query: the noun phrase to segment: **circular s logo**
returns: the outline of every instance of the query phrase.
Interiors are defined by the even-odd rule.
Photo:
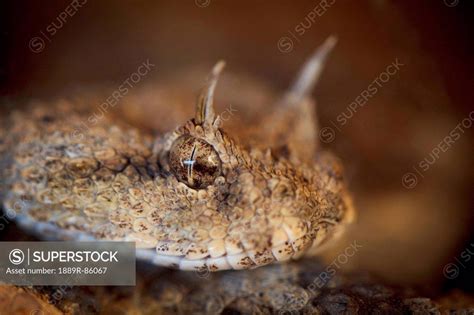
[[[9,255],[9,259],[12,264],[17,265],[21,264],[24,260],[25,256],[22,250],[18,249],[14,249],[10,251]]]
[[[404,175],[402,178],[402,184],[405,188],[410,189],[414,188],[416,186],[418,182],[418,180],[417,176],[413,173],[410,172],[405,174]]]
[[[29,47],[31,51],[35,53],[39,53],[43,51],[45,47],[45,42],[43,38],[37,36],[32,38],[31,39],[29,43]]]
[[[443,273],[445,277],[452,280],[453,279],[457,278],[459,275],[460,269],[456,264],[452,263],[448,263],[443,269]]]
[[[329,127],[323,127],[319,132],[319,136],[321,141],[325,143],[329,143],[333,141],[334,141],[336,134],[333,128]]]
[[[289,37],[285,36],[282,36],[278,41],[277,46],[280,52],[284,53],[288,53],[292,51],[293,49],[293,42]]]

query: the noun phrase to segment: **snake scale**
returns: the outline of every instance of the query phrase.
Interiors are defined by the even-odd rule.
[[[330,37],[306,63],[293,87],[277,105],[275,112],[264,122],[259,144],[245,146],[221,129],[220,116],[215,114],[213,101],[215,88],[224,62],[216,64],[197,102],[195,116],[174,130],[159,135],[140,130],[106,115],[87,128],[82,127],[90,115],[91,107],[65,102],[31,107],[26,110],[12,112],[4,123],[2,180],[3,204],[7,211],[14,211],[17,224],[44,239],[101,240],[135,241],[138,248],[137,256],[154,264],[185,270],[206,270],[247,269],[297,258],[320,247],[339,233],[353,215],[352,205],[344,183],[341,166],[335,158],[316,147],[317,132],[312,114],[314,105],[309,95],[322,69],[324,61],[336,40]]]
[[[431,300],[406,291],[379,284],[364,276],[335,272],[328,277],[328,268],[313,255],[337,237],[354,218],[354,208],[344,180],[341,163],[330,153],[319,147],[315,107],[311,92],[319,77],[328,54],[335,44],[335,38],[330,37],[306,62],[293,85],[255,126],[243,126],[228,134],[222,126],[223,118],[214,111],[214,93],[224,62],[218,62],[199,96],[194,116],[170,132],[151,132],[110,115],[95,116],[93,104],[65,101],[34,104],[11,112],[0,120],[0,195],[4,211],[26,232],[47,240],[113,240],[134,241],[137,246],[137,257],[145,262],[138,264],[137,287],[124,288],[37,287],[32,290],[0,286],[0,300],[11,301],[11,305],[0,305],[0,312],[34,314],[62,313],[69,314],[345,314],[359,313],[398,314],[412,313],[440,314],[440,308]],[[192,273],[154,266],[196,271]],[[265,264],[287,261],[258,269]],[[232,271],[212,273],[228,269]]]
[[[35,292],[67,314],[97,313],[170,314],[220,314],[286,314],[363,313],[375,310],[405,312],[419,310],[430,312],[437,309],[429,299],[415,299],[385,287],[371,284],[364,279],[336,274],[320,286],[314,284],[327,270],[314,255],[325,245],[337,237],[354,218],[354,209],[344,180],[342,166],[336,157],[319,147],[315,105],[310,95],[336,39],[330,37],[306,62],[293,85],[273,107],[274,111],[261,119],[255,134],[248,136],[250,128],[242,128],[239,136],[226,133],[214,108],[214,93],[223,62],[216,64],[198,99],[195,116],[174,130],[157,134],[132,125],[111,115],[104,115],[90,124],[94,106],[86,102],[63,101],[31,104],[25,108],[12,111],[3,120],[0,130],[1,196],[4,209],[22,229],[43,239],[78,240],[121,240],[137,242],[137,258],[145,261],[139,264],[137,288],[105,290],[99,288],[57,287],[34,288]],[[29,301],[8,308],[27,309],[26,313],[38,312],[49,313],[43,304]],[[196,272],[190,273],[155,267],[155,265]],[[264,265],[284,261],[290,262],[257,268]],[[233,271],[213,273],[227,268]]]

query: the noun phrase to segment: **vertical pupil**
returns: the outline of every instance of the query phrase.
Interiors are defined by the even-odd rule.
[[[195,162],[195,156],[197,148],[196,144],[194,143],[192,152],[191,153],[187,161],[186,159],[184,162],[187,168],[187,174],[188,182],[192,185],[194,184],[193,175],[193,170]]]

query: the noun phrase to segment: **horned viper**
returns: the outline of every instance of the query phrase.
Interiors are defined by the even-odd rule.
[[[100,240],[136,241],[138,257],[158,265],[187,270],[206,270],[247,269],[297,258],[306,253],[312,253],[337,235],[354,216],[352,204],[344,182],[341,165],[333,156],[318,147],[318,131],[314,116],[314,104],[310,93],[319,76],[326,58],[335,43],[335,38],[329,38],[309,59],[292,87],[276,105],[275,111],[262,120],[261,129],[255,138],[240,142],[222,129],[220,116],[215,113],[213,101],[217,82],[224,63],[217,63],[198,99],[195,116],[174,130],[163,134],[152,134],[105,115],[85,128],[93,106],[65,102],[31,107],[10,113],[3,123],[1,131],[2,173],[2,200],[6,211],[14,212],[17,225],[45,239]]]

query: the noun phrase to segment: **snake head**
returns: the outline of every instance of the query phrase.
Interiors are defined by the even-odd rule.
[[[154,139],[151,134],[136,129],[101,112],[90,111],[85,103],[62,102],[35,106],[30,110],[15,112],[8,119],[9,140],[0,149],[6,158],[1,160],[7,166],[0,169],[2,205],[13,214],[18,225],[44,239],[66,239],[134,241],[139,248],[137,256],[155,264],[187,270],[203,270],[248,269],[274,262],[292,259],[321,248],[336,236],[344,225],[353,219],[351,200],[344,183],[341,166],[337,159],[319,147],[315,108],[310,93],[318,78],[327,55],[336,42],[330,37],[309,59],[292,87],[255,129],[250,141],[246,144],[245,137],[250,126],[243,126],[238,141],[221,127],[221,118],[214,110],[214,93],[224,62],[217,63],[197,101],[195,116],[176,129]]]
[[[341,231],[342,226],[353,219],[351,200],[345,186],[340,163],[330,154],[319,149],[316,125],[313,114],[314,105],[308,94],[320,73],[323,62],[334,43],[332,39],[315,53],[305,66],[295,85],[285,96],[273,114],[264,121],[262,131],[257,138],[260,142],[259,146],[246,147],[235,140],[221,128],[220,117],[215,112],[213,102],[217,80],[224,66],[223,61],[216,64],[197,102],[195,117],[158,140],[154,150],[161,173],[157,179],[159,188],[158,209],[154,219],[158,230],[157,256],[153,258],[156,263],[191,270],[208,269],[212,271],[228,269],[248,269],[274,262],[297,258],[313,249],[319,249]]]

